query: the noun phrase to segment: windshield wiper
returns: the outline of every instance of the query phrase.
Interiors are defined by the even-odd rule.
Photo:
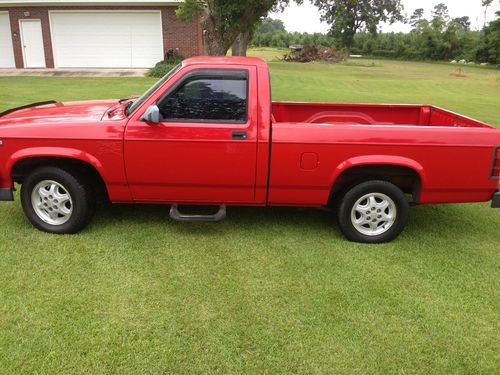
[[[119,99],[119,104],[123,104],[121,103],[134,99],[136,99],[136,97],[129,97],[125,98]]]

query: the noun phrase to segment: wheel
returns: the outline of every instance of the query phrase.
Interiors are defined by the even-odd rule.
[[[25,214],[34,227],[46,232],[62,234],[67,233],[75,233],[87,226],[95,211],[95,196],[89,184],[84,180],[63,169],[54,167],[41,167],[30,173],[23,182],[21,190],[21,202]]]
[[[398,187],[391,183],[384,181],[374,180],[361,183],[348,190],[341,202],[338,213],[338,221],[341,230],[348,240],[364,243],[379,243],[388,242],[396,238],[402,231],[406,225],[408,219],[409,205],[403,193]]]

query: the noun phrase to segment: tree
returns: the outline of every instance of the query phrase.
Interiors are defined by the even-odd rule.
[[[419,9],[415,9],[415,10],[410,18],[409,23],[413,28],[417,28],[421,23],[424,18],[424,9],[422,8],[417,8]]]
[[[246,56],[247,47],[252,35],[253,31],[253,26],[251,29],[243,32],[240,32],[233,43],[231,49],[232,47],[232,56]]]
[[[433,18],[437,18],[439,17],[446,21],[449,19],[449,11],[447,6],[443,3],[440,3],[436,5],[433,10],[432,13]]]
[[[477,60],[482,61],[489,62],[493,64],[500,64],[500,11],[496,12],[497,19],[491,22],[488,26],[483,29],[481,45],[477,52]]]
[[[257,33],[261,34],[269,32],[276,33],[282,32],[286,32],[286,30],[283,21],[266,17],[262,20],[260,22],[256,30]]]
[[[449,14],[448,7],[443,3],[438,3],[434,8],[432,12],[432,16],[433,16],[431,23],[432,26],[435,30],[442,31],[445,29],[448,23],[449,18]]]
[[[468,16],[453,18],[449,25],[454,27],[460,31],[470,31],[470,27],[471,23],[470,19]]]
[[[267,15],[270,10],[283,8],[290,0],[186,0],[179,5],[177,12],[178,18],[182,21],[191,21],[199,16],[202,25],[205,38],[205,46],[207,55],[225,55],[238,37],[238,45],[236,49],[238,53],[245,53],[247,44],[254,26],[261,18]],[[302,0],[295,0],[300,3]]]
[[[488,7],[490,7],[493,2],[493,0],[482,0],[482,7],[484,7],[484,22],[483,27],[486,27],[487,17],[487,13]]]
[[[283,21],[269,18],[265,18],[260,20],[253,24],[249,30],[240,33],[237,37],[232,46],[232,56],[246,56],[246,52],[248,44],[250,40],[255,32],[263,34],[267,32],[272,33],[275,35],[278,33],[286,33],[285,27]]]
[[[367,31],[372,34],[376,34],[378,25],[382,22],[387,22],[391,23],[403,20],[402,12],[403,8],[400,0],[311,0],[320,10],[322,20],[331,25],[330,34],[338,38],[348,55],[353,44],[353,40],[357,31]]]

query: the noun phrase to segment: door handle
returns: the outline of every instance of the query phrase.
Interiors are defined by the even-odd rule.
[[[248,139],[248,133],[245,131],[233,131],[231,134],[233,140],[244,140]]]

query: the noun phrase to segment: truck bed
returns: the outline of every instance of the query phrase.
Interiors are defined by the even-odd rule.
[[[274,122],[320,123],[335,124],[391,125],[418,126],[484,128],[493,128],[487,124],[438,107],[427,105],[404,105],[382,104],[345,104],[323,103],[281,102],[272,102],[272,109]]]

